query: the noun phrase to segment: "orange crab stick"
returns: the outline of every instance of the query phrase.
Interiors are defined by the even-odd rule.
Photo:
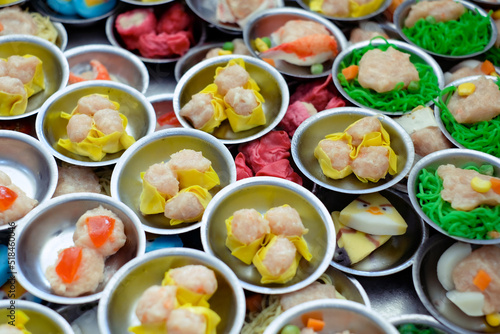
[[[108,216],[93,216],[86,219],[86,223],[88,230],[89,235],[94,245],[98,248],[102,246],[110,237],[114,229],[115,219]]]
[[[178,120],[176,116],[174,111],[169,111],[157,118],[157,121],[160,126],[169,125],[177,127],[181,127],[182,126]]]
[[[71,247],[62,251],[59,255],[59,260],[56,266],[55,270],[58,275],[64,283],[71,283],[77,278],[76,274],[80,265],[82,257],[82,247]]]
[[[4,211],[10,208],[18,197],[17,193],[12,190],[9,188],[4,186],[0,186],[0,211]]]
[[[95,77],[94,76],[93,80],[111,80],[111,78],[107,69],[100,61],[96,60],[92,60],[91,59],[90,64],[92,67],[92,71]],[[84,76],[79,76],[71,72],[70,73],[69,80],[69,84],[85,81],[90,80],[83,77]]]

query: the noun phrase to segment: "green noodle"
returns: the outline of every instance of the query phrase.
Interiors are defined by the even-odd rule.
[[[488,60],[492,62],[494,66],[500,66],[500,48],[494,47],[492,47],[486,52],[482,55],[482,59],[484,60]]]
[[[500,232],[500,205],[493,206],[481,205],[470,211],[459,211],[452,208],[450,203],[442,199],[441,194],[443,187],[442,179],[437,175],[437,170],[433,172],[423,168],[419,173],[417,180],[417,192],[416,196],[424,213],[434,222],[444,230],[451,235],[468,239],[485,240],[491,239],[494,231]],[[470,166],[463,168],[478,171],[481,170],[474,166]]]
[[[450,86],[441,91],[435,104],[441,109],[441,119],[446,129],[455,140],[466,148],[483,152],[490,154],[496,157],[500,157],[500,114],[491,120],[478,122],[473,124],[462,124],[457,122],[447,106],[450,99],[453,93],[457,88],[453,86]],[[500,87],[500,82],[496,80],[496,84]],[[446,102],[442,99],[446,96]]]
[[[476,13],[467,10],[458,20],[453,20],[445,22],[431,23],[424,19],[418,20],[412,28],[406,27],[402,29],[403,33],[414,43],[424,49],[438,54],[456,56],[466,55],[482,51],[490,41],[492,32],[490,18],[491,12],[484,18],[476,9]]]
[[[434,74],[432,67],[419,61],[418,57],[411,55],[410,60],[415,66],[419,74],[420,81],[419,82],[420,86],[417,92],[411,93],[407,90],[403,88],[403,82],[397,84],[394,90],[384,93],[379,93],[371,89],[362,87],[357,78],[350,81],[346,80],[345,76],[339,71],[338,78],[344,89],[350,97],[362,104],[371,108],[388,112],[406,112],[411,110],[420,105],[424,105],[436,97],[439,90],[438,79]],[[340,63],[340,70],[353,65],[358,65],[361,58],[368,50],[379,49],[385,52],[391,45],[394,49],[399,50],[395,45],[388,43],[384,45],[375,46],[371,44],[363,48],[354,50],[353,51],[349,60],[345,59]]]

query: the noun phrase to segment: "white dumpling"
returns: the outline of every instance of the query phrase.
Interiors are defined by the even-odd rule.
[[[179,308],[172,311],[166,323],[167,331],[168,334],[204,334],[206,330],[207,326],[206,319],[202,314],[198,314],[186,309]]]
[[[171,270],[170,274],[174,281],[176,285],[181,286],[187,289],[201,294],[212,295],[216,291],[218,286],[214,271],[202,265],[188,265],[176,268]]]
[[[74,114],[69,120],[66,129],[69,140],[76,143],[82,142],[88,135],[92,127],[92,118],[85,114]]]
[[[176,300],[177,286],[159,286],[155,285],[150,287],[144,291],[139,300],[136,307],[135,312],[142,324],[164,323],[176,306]]]
[[[148,182],[154,187],[161,193],[166,194],[171,197],[175,196],[179,190],[179,184],[176,172],[171,169],[168,164],[162,163],[158,163],[150,166],[147,170],[144,175],[144,179]]]
[[[265,219],[262,216],[259,212],[252,208],[253,209],[240,209],[233,213],[233,217],[231,225],[232,233],[235,238],[242,243],[246,245],[250,244],[252,242],[261,238],[265,235],[270,232],[269,222]]]

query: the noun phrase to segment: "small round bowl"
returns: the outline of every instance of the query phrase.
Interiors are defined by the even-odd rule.
[[[93,44],[91,45],[84,45],[67,50],[64,54],[68,61],[70,71],[77,75],[91,70],[90,61],[97,60],[101,62],[107,69],[113,81],[124,83],[136,89],[144,95],[149,87],[149,74],[147,69],[143,62],[135,55],[128,51],[108,45],[103,45]]]
[[[170,112],[174,112],[172,100],[173,100],[173,94],[169,93],[164,94],[159,94],[148,97],[148,100],[152,105],[155,111],[157,123],[156,121],[156,131],[168,128],[175,127],[177,126],[165,125],[164,127],[159,124],[158,119],[164,114]]]
[[[414,158],[414,149],[412,141],[407,132],[398,124],[388,117],[371,111],[353,107],[343,107],[323,111],[308,118],[297,129],[292,139],[291,151],[294,162],[303,174],[315,183],[325,188],[338,192],[352,194],[364,194],[378,192],[394,185],[404,178],[411,168]],[[338,180],[332,179],[324,175],[318,161],[314,156],[314,151],[319,142],[327,135],[338,132],[342,132],[351,124],[366,116],[377,116],[380,121],[391,137],[391,147],[398,156],[398,173],[393,176],[389,175],[375,183],[371,182],[363,183],[353,174]]]
[[[37,303],[21,300],[14,300],[0,300],[0,315],[5,323],[14,319],[14,311],[21,311],[29,317],[29,320],[26,324],[26,330],[33,334],[51,333],[54,334],[75,334],[69,323],[60,315],[55,311],[46,306]]]
[[[418,0],[409,0],[401,3],[396,9],[394,13],[393,20],[400,35],[406,42],[414,46],[439,59],[455,60],[472,58],[485,52],[494,45],[497,37],[497,29],[494,22],[491,18],[491,28],[492,34],[489,42],[483,50],[471,54],[456,56],[440,54],[423,49],[414,43],[403,33],[404,23],[411,9],[411,6],[415,4]],[[467,1],[461,0],[455,0],[455,2],[461,3],[465,8],[473,12],[477,10],[481,16],[487,17],[486,11],[479,7],[479,6]]]
[[[331,22],[309,11],[296,8],[285,7],[268,10],[264,13],[261,13],[251,16],[243,32],[243,37],[246,45],[254,57],[260,57],[256,51],[254,39],[269,36],[289,21],[294,20],[314,21],[323,25],[337,41],[338,54],[347,48],[347,40],[341,30]],[[283,74],[294,78],[309,79],[329,76],[332,67],[333,59],[323,63],[323,72],[318,74],[312,74],[310,66],[299,66],[280,60],[275,60],[275,67]]]
[[[358,17],[338,17],[329,15],[322,13],[312,12],[323,17],[330,20],[345,23],[351,23],[358,22],[364,20],[368,20],[384,12],[388,8],[391,3],[391,0],[384,0],[381,4],[379,8],[372,12],[366,15]],[[298,4],[306,10],[311,11],[310,6],[310,0],[297,0]]]
[[[203,248],[208,254],[216,256],[229,266],[236,274],[244,289],[263,294],[281,294],[295,291],[305,287],[315,281],[328,267],[335,251],[335,233],[332,220],[324,205],[319,199],[306,189],[290,181],[272,177],[253,177],[233,183],[218,193],[208,205],[202,219],[201,238]],[[227,234],[225,222],[235,211],[245,208],[253,208],[263,214],[270,208],[288,204],[299,212],[304,226],[310,230],[304,237],[307,242],[313,259],[309,262],[302,258],[295,277],[287,283],[281,284],[264,284],[260,282],[261,276],[253,265],[247,265],[232,255],[230,250],[224,245]]]
[[[203,156],[212,161],[212,166],[220,178],[220,185],[211,189],[210,193],[214,195],[223,188],[236,181],[236,168],[232,157],[228,149],[219,141],[210,135],[198,130],[179,128],[172,128],[155,132],[132,145],[122,156],[115,167],[111,179],[111,194],[113,198],[124,203],[139,217],[145,231],[156,234],[165,235],[175,235],[193,230],[200,227],[201,222],[188,223],[171,226],[168,219],[162,214],[149,215],[143,216],[139,208],[142,187],[141,172],[145,172],[152,164],[170,160],[170,155],[184,149],[190,149],[203,152]]]
[[[168,248],[154,251],[132,261],[123,267],[110,281],[103,294],[98,306],[98,321],[101,334],[118,334],[127,333],[130,326],[141,324],[134,312],[138,301],[144,291],[152,285],[160,285],[165,273],[169,269],[193,264],[206,266],[214,271],[217,279],[218,287],[215,293],[209,300],[210,308],[221,317],[221,321],[217,327],[217,333],[238,334],[243,325],[245,316],[245,299],[243,291],[234,273],[221,261],[203,252],[197,250],[184,248]]]
[[[40,110],[43,103],[56,92],[65,87],[68,81],[69,73],[68,63],[61,50],[55,45],[39,37],[26,35],[8,35],[0,37],[0,57],[5,59],[14,55],[21,55],[29,54],[38,57],[43,63],[43,70],[45,78],[45,89],[29,98],[27,107],[25,113],[14,116],[0,116],[0,121],[16,119],[28,117],[35,114]]]
[[[67,120],[61,119],[59,115],[62,110],[70,114],[77,105],[77,101],[82,97],[95,93],[108,95],[110,100],[118,102],[121,105],[119,111],[127,117],[128,121],[126,132],[130,135],[134,137],[136,141],[150,133],[154,132],[156,120],[154,110],[152,106],[147,100],[145,96],[133,88],[124,84],[110,81],[87,81],[69,86],[59,91],[46,101],[37,117],[35,126],[37,136],[45,147],[57,158],[72,164],[77,165],[91,167],[97,167],[115,164],[124,151],[106,155],[101,161],[92,161],[90,158],[72,153],[57,145],[58,139],[67,137],[66,128]]]
[[[420,205],[419,200],[416,196],[418,189],[417,181],[420,171],[425,168],[430,171],[435,171],[440,165],[451,164],[458,168],[460,168],[474,164],[479,166],[485,163],[493,165],[494,171],[494,176],[499,177],[500,173],[500,159],[494,157],[488,154],[476,151],[464,149],[447,149],[432,153],[424,157],[415,164],[410,173],[408,179],[408,194],[414,208],[424,221],[439,232],[447,236],[456,240],[473,244],[479,244],[484,245],[500,243],[500,239],[481,240],[465,238],[451,235],[432,220],[424,213]]]
[[[341,63],[352,58],[352,53],[354,50],[361,49],[369,45],[370,43],[375,46],[385,45],[386,41],[382,39],[373,39],[375,40],[357,43],[349,47],[336,57],[332,69],[332,75],[334,83],[336,87],[342,95],[346,99],[356,106],[380,113],[392,116],[401,115],[408,112],[412,109],[400,111],[393,111],[395,112],[378,110],[364,105],[353,98],[345,91],[338,78],[340,70]],[[426,64],[432,67],[433,72],[437,79],[440,88],[444,86],[444,75],[442,70],[438,63],[430,56],[420,49],[412,45],[396,40],[389,39],[387,42],[396,46],[400,50],[411,55],[412,62],[418,61]],[[433,99],[429,99],[426,105],[427,107],[433,103]]]
[[[221,49],[224,43],[212,43],[204,45],[197,46],[191,49],[183,56],[178,61],[175,66],[174,73],[176,81],[179,82],[181,77],[191,68],[197,64],[204,60],[207,53],[210,49],[219,47]]]
[[[139,257],[145,253],[145,234],[137,217],[128,207],[108,196],[89,193],[80,193],[60,196],[52,199],[37,207],[26,216],[26,224],[21,225],[16,231],[15,259],[16,269],[15,275],[20,284],[29,292],[44,300],[59,304],[80,304],[99,300],[102,295],[102,291],[114,273],[126,263],[134,258]],[[46,269],[55,263],[58,257],[58,251],[73,246],[73,235],[77,221],[86,211],[97,207],[100,205],[114,212],[123,222],[127,239],[125,245],[115,254],[106,259],[105,266],[104,281],[100,283],[95,292],[76,297],[68,297],[57,295],[52,291],[49,283],[45,276]]]
[[[30,5],[32,5],[35,10],[45,16],[50,17],[51,21],[55,22],[59,22],[65,25],[70,26],[76,26],[82,28],[91,25],[108,17],[114,13],[118,7],[119,3],[112,9],[106,13],[95,17],[89,18],[85,18],[81,16],[77,15],[66,15],[56,12],[52,8],[48,6],[47,1],[43,0],[30,0]]]
[[[7,130],[0,130],[0,162],[0,170],[9,175],[12,182],[26,193],[26,195],[37,200],[40,206],[51,198],[56,188],[58,180],[58,170],[56,162],[53,156],[48,150],[41,146],[39,141],[28,135],[19,132]],[[9,224],[0,226],[0,232],[8,230]],[[19,223],[23,222],[25,218],[22,218],[15,223]]]
[[[421,314],[405,314],[396,317],[390,318],[389,321],[397,328],[400,326],[407,324],[411,324],[425,326],[430,329],[434,330],[436,334],[444,334],[448,333],[449,329],[444,326],[440,323],[434,318],[430,316]]]
[[[471,334],[488,333],[500,333],[500,328],[487,325],[484,316],[480,317],[469,317],[446,297],[446,291],[439,281],[437,277],[436,267],[440,257],[455,241],[440,235],[435,235],[426,242],[419,251],[412,269],[413,283],[418,296],[423,304],[430,314],[446,327],[445,333]]]
[[[106,22],[105,30],[107,38],[112,46],[128,50],[115,26],[115,22],[119,14],[124,13],[135,8],[126,7],[119,10],[116,14],[109,16]],[[192,23],[194,43],[191,47],[200,45],[206,40],[206,26],[203,21],[195,18]],[[130,50],[130,52],[134,53],[139,59],[145,63],[156,64],[163,64],[176,62],[182,57],[176,56],[161,58],[148,58],[140,55],[139,50]],[[154,13],[158,19],[164,11],[168,9],[168,4],[165,6],[154,6]],[[149,1],[146,5],[151,6]],[[185,9],[189,12],[188,8]],[[191,15],[195,15],[191,13]]]
[[[295,325],[301,328],[305,327],[302,319],[313,318],[322,318],[325,323],[324,331],[335,333],[348,330],[352,333],[361,334],[399,334],[395,327],[370,308],[355,302],[343,300],[317,300],[304,303],[296,306],[284,312],[270,324],[264,332],[264,334],[279,334],[282,328],[288,324]]]
[[[212,58],[205,60],[193,67],[183,75],[175,88],[173,104],[175,112],[179,121],[183,127],[189,128],[193,128],[189,122],[179,114],[182,107],[191,100],[192,96],[198,93],[208,85],[214,82],[214,77],[216,68],[226,66],[231,59],[243,59],[247,71],[260,87],[260,92],[266,101],[262,104],[266,119],[266,124],[249,130],[234,133],[226,120],[212,134],[224,144],[237,144],[251,141],[264,135],[276,127],[284,116],[288,107],[289,99],[289,90],[286,82],[279,72],[273,67],[262,60],[247,56],[239,55],[229,55]]]

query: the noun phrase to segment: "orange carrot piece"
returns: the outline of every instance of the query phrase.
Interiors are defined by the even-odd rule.
[[[262,307],[261,308],[262,296],[263,295],[256,293],[246,298],[246,309],[251,313],[253,313],[261,311]]]
[[[326,323],[322,320],[311,318],[310,317],[307,321],[307,323],[306,327],[309,328],[310,328],[317,332],[322,330],[324,328],[325,324]]]
[[[96,74],[95,80],[111,80],[109,73],[107,69],[100,61],[96,60],[92,60],[91,59],[90,64],[93,68]]]
[[[342,70],[342,73],[346,79],[347,81],[353,80],[357,77],[359,69],[359,66],[355,65],[352,65]]]
[[[76,274],[80,265],[82,257],[82,247],[71,247],[62,251],[59,255],[59,260],[56,266],[55,270],[59,277],[66,283],[71,283],[77,278]]]
[[[480,269],[476,275],[473,280],[473,284],[477,287],[482,291],[483,291],[487,288],[491,281],[492,280],[489,274],[484,271],[485,270]]]
[[[495,193],[500,194],[500,180],[496,178],[491,178],[490,180],[492,189]]]
[[[270,58],[262,58],[262,60],[266,62],[272,66],[275,67],[275,63],[274,59]]]
[[[14,203],[18,196],[18,194],[9,188],[4,186],[0,186],[0,212],[9,209]]]
[[[493,72],[495,72],[495,68],[493,64],[488,60],[485,60],[481,65],[481,70],[484,74],[489,75]]]

